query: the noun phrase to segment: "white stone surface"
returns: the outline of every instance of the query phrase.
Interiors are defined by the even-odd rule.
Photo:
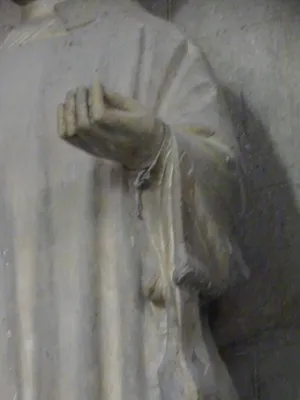
[[[136,204],[124,171],[119,165],[101,162],[63,143],[57,136],[56,107],[65,100],[66,93],[80,85],[88,85],[96,78],[123,95],[135,96],[148,109],[155,112],[175,129],[181,124],[202,125],[211,129],[227,157],[232,155],[234,138],[230,139],[233,128],[221,104],[219,93],[197,48],[187,43],[181,33],[174,27],[152,17],[129,3],[107,1],[90,3],[72,0],[58,8],[59,18],[53,16],[28,25],[20,24],[7,36],[1,49],[0,66],[0,108],[1,112],[0,183],[2,194],[0,201],[2,262],[0,268],[0,354],[4,361],[0,363],[0,386],[4,400],[19,397],[23,400],[44,399],[112,400],[157,399],[172,400],[184,397],[193,400],[214,395],[225,400],[237,398],[225,368],[219,357],[206,325],[200,325],[197,296],[187,296],[172,286],[171,306],[166,312],[152,306],[141,294],[141,282],[144,275],[158,266],[165,271],[168,283],[175,266],[174,256],[177,246],[172,234],[182,234],[175,229],[162,233],[165,205],[156,199],[157,218],[150,222],[158,229],[152,242],[141,243],[146,232],[135,221]],[[166,183],[167,201],[173,200],[170,188]],[[151,257],[153,253],[157,255],[167,254],[167,258]],[[174,199],[181,201],[180,195]]]

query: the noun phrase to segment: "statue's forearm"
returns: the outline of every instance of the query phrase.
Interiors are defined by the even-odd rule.
[[[180,287],[185,286],[205,293],[214,295],[222,292],[229,286],[229,269],[234,258],[231,253],[234,246],[231,240],[228,222],[230,218],[229,211],[222,202],[224,198],[230,197],[232,174],[227,168],[226,151],[214,142],[213,134],[199,128],[195,134],[188,131],[177,132],[175,127],[168,127],[164,122],[148,113],[134,100],[109,91],[97,82],[89,88],[79,88],[75,91],[68,93],[65,103],[58,107],[60,135],[63,139],[93,155],[121,163],[126,168],[137,171],[134,184],[137,196],[137,215],[142,219],[142,191],[147,189],[158,177],[161,185],[165,184],[160,178],[166,163],[173,163],[173,167],[180,173],[181,188],[174,201],[181,202],[182,216],[174,215],[173,218],[182,218],[184,240],[189,250],[188,261],[183,265],[176,266],[173,278],[176,285]],[[212,204],[217,197],[222,211],[214,210]],[[189,244],[189,237],[194,239]]]

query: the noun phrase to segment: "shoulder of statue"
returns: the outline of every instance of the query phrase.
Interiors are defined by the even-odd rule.
[[[58,16],[54,15],[54,16],[49,17],[26,22],[17,26],[10,31],[2,43],[1,47],[6,48],[23,45],[29,42],[40,39],[49,39],[49,38],[64,34],[66,30],[63,23]]]
[[[149,25],[153,28],[157,29],[169,27],[169,29],[175,29],[173,25],[152,15],[148,12],[137,2],[127,0],[114,0],[113,2],[110,0],[90,0],[86,1],[80,0],[66,0],[55,5],[55,10],[56,12],[63,22],[67,30],[71,30],[81,26],[84,26],[97,20],[122,17],[122,24],[125,24],[134,20],[140,25]]]
[[[78,27],[84,26],[89,24],[99,19],[104,18],[108,18],[111,13],[115,13],[117,9],[120,12],[125,11],[126,7],[124,8],[121,3],[116,2],[117,4],[105,1],[101,2],[94,0],[85,1],[81,0],[67,0],[57,4],[55,7],[56,12],[63,22],[67,30],[72,30]]]

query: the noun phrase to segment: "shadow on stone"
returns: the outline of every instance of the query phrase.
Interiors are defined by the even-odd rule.
[[[246,170],[248,204],[244,220],[240,222],[239,232],[242,251],[251,271],[251,276],[249,281],[232,290],[213,305],[210,320],[217,340],[220,345],[234,344],[249,339],[268,329],[293,327],[300,324],[300,319],[297,315],[296,303],[297,289],[296,283],[300,284],[297,271],[298,265],[298,256],[291,248],[298,248],[300,241],[297,236],[300,226],[299,212],[297,207],[293,188],[289,182],[288,174],[275,151],[269,135],[260,121],[251,111],[244,100],[226,89],[225,94],[237,130],[238,138]],[[268,172],[276,176],[278,184],[262,186],[257,184],[257,178],[259,174],[265,174],[265,181],[268,182]],[[262,154],[268,154],[263,159]]]
[[[237,137],[246,169],[248,205],[244,219],[240,223],[239,235],[241,248],[251,271],[250,280],[233,289],[209,307],[210,324],[221,355],[228,368],[241,399],[268,398],[268,394],[273,386],[269,376],[276,376],[278,381],[279,398],[288,398],[284,395],[290,392],[290,398],[296,398],[298,392],[297,379],[298,367],[286,366],[297,364],[299,349],[296,330],[300,327],[299,308],[299,289],[300,285],[298,251],[300,244],[298,232],[300,228],[300,221],[295,194],[295,187],[291,184],[286,170],[275,150],[269,135],[259,118],[251,111],[244,99],[225,89],[225,94],[237,131]],[[269,174],[275,175],[277,184],[269,185],[260,184],[269,180]],[[261,174],[265,174],[263,180]]]
[[[185,0],[138,0],[139,3],[146,9],[151,13],[162,18],[171,20],[178,11],[182,5],[187,1]]]
[[[270,368],[274,363],[274,354],[284,354],[285,348],[291,348],[294,333],[300,327],[299,308],[299,286],[300,288],[298,250],[300,243],[298,232],[300,228],[300,219],[293,187],[289,181],[287,171],[277,155],[269,135],[258,117],[252,112],[243,98],[226,89],[225,94],[237,130],[238,140],[246,169],[248,205],[244,219],[240,223],[240,244],[247,263],[251,270],[250,280],[233,289],[210,306],[210,324],[221,353],[242,399],[257,398],[257,393],[264,393],[263,386],[266,382],[263,369],[272,370],[286,382],[291,382],[290,374],[282,363]],[[268,174],[275,175],[278,183],[268,185]],[[261,185],[261,174],[265,174],[266,185]],[[257,371],[258,365],[261,371]]]

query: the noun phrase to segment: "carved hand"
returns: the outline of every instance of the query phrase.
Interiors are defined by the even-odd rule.
[[[61,138],[95,156],[119,162],[128,168],[136,169],[145,167],[149,161],[157,151],[162,140],[164,130],[162,122],[150,114],[134,99],[124,97],[116,93],[107,90],[97,81],[90,88],[80,87],[73,91],[68,92],[64,104],[58,105],[58,128]]]

